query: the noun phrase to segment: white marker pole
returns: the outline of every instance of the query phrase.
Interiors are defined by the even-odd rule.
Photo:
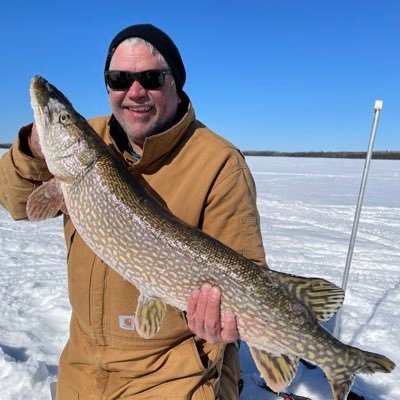
[[[382,109],[383,101],[379,100],[375,100],[374,116],[369,145],[364,167],[357,206],[353,224],[353,226],[349,246],[343,278],[342,285],[342,290],[346,291],[352,258],[358,227],[365,191],[368,175],[370,163],[372,156],[373,148],[378,124],[380,112]],[[335,337],[338,337],[341,315],[343,306],[337,311],[334,329],[333,333]]]

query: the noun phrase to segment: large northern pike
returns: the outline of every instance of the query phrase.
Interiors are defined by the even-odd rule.
[[[284,389],[294,377],[301,357],[323,369],[330,383],[335,400],[346,400],[356,373],[390,372],[396,365],[386,357],[343,344],[320,326],[319,322],[328,320],[343,302],[343,290],[322,279],[299,277],[261,268],[218,241],[178,219],[156,201],[127,170],[123,164],[112,156],[104,142],[75,110],[63,94],[41,77],[35,76],[31,83],[31,101],[43,152],[49,169],[56,179],[44,184],[32,194],[27,206],[29,219],[42,219],[56,215],[61,208],[63,197],[70,216],[80,235],[98,256],[139,289],[140,294],[135,320],[139,334],[146,339],[154,336],[162,323],[167,303],[185,311],[190,291],[206,282],[220,287],[222,292],[221,310],[232,310],[236,315],[240,337],[249,345],[256,364],[269,386],[278,392]]]

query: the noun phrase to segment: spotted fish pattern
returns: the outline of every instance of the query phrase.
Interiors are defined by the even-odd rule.
[[[278,392],[283,390],[295,376],[300,357],[323,368],[330,383],[334,400],[345,400],[357,373],[390,372],[395,367],[394,363],[384,356],[360,350],[340,342],[321,326],[320,322],[329,320],[342,303],[344,294],[340,288],[322,278],[304,278],[261,268],[215,239],[179,220],[155,200],[126,169],[122,163],[114,159],[107,147],[61,92],[38,75],[31,81],[31,100],[43,152],[49,169],[59,184],[47,183],[37,189],[28,202],[27,212],[30,219],[44,219],[56,215],[65,206],[78,232],[95,253],[126,279],[138,288],[141,293],[134,320],[140,334],[147,339],[156,335],[163,321],[166,303],[184,311],[190,291],[206,282],[220,287],[222,291],[221,311],[232,310],[236,315],[240,338],[248,343],[257,366],[269,386]],[[53,196],[55,187],[61,189],[62,195]]]

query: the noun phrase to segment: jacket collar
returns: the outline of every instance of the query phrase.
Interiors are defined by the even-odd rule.
[[[142,170],[146,169],[169,153],[183,140],[189,126],[195,120],[195,114],[190,100],[186,94],[182,91],[182,100],[180,108],[178,112],[178,120],[168,129],[158,134],[153,135],[145,139],[142,157],[137,161],[132,154],[132,149],[125,133],[120,125],[112,114],[109,123],[109,133],[111,141],[119,152],[128,163],[136,169]]]

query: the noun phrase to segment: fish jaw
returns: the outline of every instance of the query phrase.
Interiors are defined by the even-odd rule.
[[[31,103],[37,128],[40,144],[48,167],[51,173],[62,181],[71,182],[81,179],[87,172],[99,157],[97,145],[100,139],[87,122],[80,114],[75,111],[72,105],[66,97],[56,88],[39,75],[32,78],[30,87]],[[92,144],[96,141],[96,146]]]

